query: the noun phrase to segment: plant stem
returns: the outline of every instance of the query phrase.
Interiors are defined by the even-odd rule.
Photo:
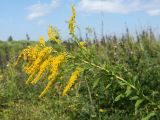
[[[81,60],[82,61],[87,64],[89,64],[102,70],[106,71],[108,74],[109,72],[110,71],[100,66],[93,63],[87,62],[89,61]],[[126,81],[126,80],[119,76],[113,74],[116,78],[122,81],[128,85],[132,88],[136,90],[137,90],[137,88],[131,84]]]

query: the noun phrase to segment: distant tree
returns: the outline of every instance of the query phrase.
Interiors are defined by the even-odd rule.
[[[28,34],[26,34],[27,41],[28,40],[30,40],[30,38]]]
[[[12,36],[9,36],[8,41],[13,41],[13,40]]]

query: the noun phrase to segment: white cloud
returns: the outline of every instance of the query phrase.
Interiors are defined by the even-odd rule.
[[[160,15],[160,0],[149,0],[151,1],[147,3],[149,4],[146,4],[145,8],[144,8],[147,13],[152,16],[156,16]]]
[[[46,15],[50,13],[58,6],[59,2],[59,0],[52,0],[51,3],[43,3],[39,2],[28,7],[29,14],[28,14],[27,18],[28,20],[32,20]]]
[[[155,16],[160,15],[160,0],[147,0],[149,1],[145,0],[81,0],[78,4],[78,9],[83,11],[92,12],[99,12],[116,13],[123,13],[121,14],[132,12],[141,11],[146,13],[152,16]]]
[[[134,10],[138,10],[139,9],[138,7],[140,4],[139,0],[81,0],[79,3],[78,8],[81,10],[96,12],[100,12],[100,11],[104,12],[119,13],[127,13]]]
[[[152,10],[148,10],[147,13],[151,16],[159,16],[160,14],[160,9],[154,9]]]

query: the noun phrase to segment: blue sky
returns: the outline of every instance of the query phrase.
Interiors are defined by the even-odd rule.
[[[160,0],[1,0],[0,3],[0,40],[6,40],[10,34],[15,39],[26,39],[26,34],[28,34],[32,40],[38,40],[39,36],[45,36],[47,39],[47,33],[48,25],[52,25],[58,28],[63,38],[69,38],[68,31],[68,26],[66,22],[70,18],[71,14],[71,4],[75,5],[77,13],[76,21],[82,32],[82,34],[85,34],[85,28],[88,27],[94,28],[99,36],[101,35],[101,23],[103,19],[104,25],[104,33],[113,34],[119,34],[124,32],[127,25],[131,32],[135,32],[135,29],[139,31],[149,26],[152,26],[154,31],[159,32],[160,22]]]

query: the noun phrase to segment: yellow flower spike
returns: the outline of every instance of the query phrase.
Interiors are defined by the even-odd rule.
[[[54,84],[55,80],[55,78],[56,78],[58,74],[58,70],[61,64],[62,63],[63,63],[67,55],[67,53],[63,53],[55,57],[53,57],[50,59],[51,63],[50,61],[51,67],[51,71],[50,69],[51,75],[48,76],[48,79],[49,81],[47,85],[40,95],[39,96],[40,98],[44,96],[48,91],[53,84]]]
[[[33,46],[35,47],[30,48],[30,50],[28,52],[28,62],[32,63],[37,59],[38,55],[38,53],[39,53],[41,48],[37,45]]]
[[[69,31],[70,34],[74,34],[75,24],[76,20],[75,22],[76,12],[73,4],[72,7],[72,15],[69,21],[69,27],[68,25]]]
[[[16,62],[16,66],[20,61],[21,59],[26,60],[28,59],[28,55],[30,48],[30,46],[28,46],[28,47],[22,50],[18,57],[17,61]]]
[[[38,45],[36,45],[33,47],[29,46],[21,51],[21,53],[20,53],[16,62],[16,66],[18,64],[21,59],[22,59],[28,62],[29,63],[33,63],[33,61],[35,61],[37,57],[38,51],[39,53],[39,49]],[[25,72],[28,68],[26,66]]]
[[[27,70],[30,66],[30,63],[28,63],[23,67],[23,71],[27,73],[29,76],[29,72],[28,74]]]
[[[54,41],[59,44],[63,43],[62,42],[59,38],[59,34],[57,29],[55,29],[50,25],[48,29],[48,34],[49,40]]]
[[[56,43],[61,44],[63,42],[61,40],[57,39],[55,39]]]
[[[38,76],[41,76],[41,72],[43,73],[43,71],[41,71],[42,68],[43,67],[44,70],[45,65],[44,64],[40,69],[41,63],[44,57],[50,55],[51,51],[52,53],[52,48],[50,47],[46,47],[44,48],[40,51],[39,52],[36,59],[31,65],[32,66],[30,66],[26,68],[25,67],[25,72],[29,75],[30,75],[27,81],[26,80],[26,84],[27,84],[32,81],[33,78],[35,74],[38,70],[40,70],[37,77],[36,77],[34,82],[33,81],[32,85],[33,83],[38,81],[37,78],[38,80]]]
[[[45,46],[45,44],[44,37],[42,35],[39,39],[40,46]]]
[[[50,55],[50,54],[52,51],[52,47],[46,47],[42,49],[38,54],[36,59],[32,64],[27,70],[28,73],[31,74],[33,73],[31,72],[33,72],[39,68],[40,64],[44,57]]]
[[[35,84],[36,84],[44,72],[50,63],[48,58],[47,60],[44,61],[40,67],[40,70],[37,75],[35,79],[30,83]]]
[[[51,80],[50,80],[45,88],[39,96],[40,98],[44,96],[48,91],[53,84],[54,84],[55,80],[56,77],[58,73],[56,73],[55,77]]]
[[[61,63],[63,63],[67,55],[67,53],[63,53],[57,56],[52,58],[51,61],[51,75],[48,76],[48,80],[50,80],[54,78],[56,74]]]
[[[79,42],[79,46],[80,48],[84,48],[86,44],[86,42]]]
[[[53,39],[55,35],[54,36],[53,27],[50,25],[48,29],[48,34],[49,40]]]
[[[64,90],[62,94],[62,96],[65,96],[67,93],[71,88],[75,81],[78,77],[81,71],[81,69],[82,68],[78,67],[76,69],[72,74]]]

